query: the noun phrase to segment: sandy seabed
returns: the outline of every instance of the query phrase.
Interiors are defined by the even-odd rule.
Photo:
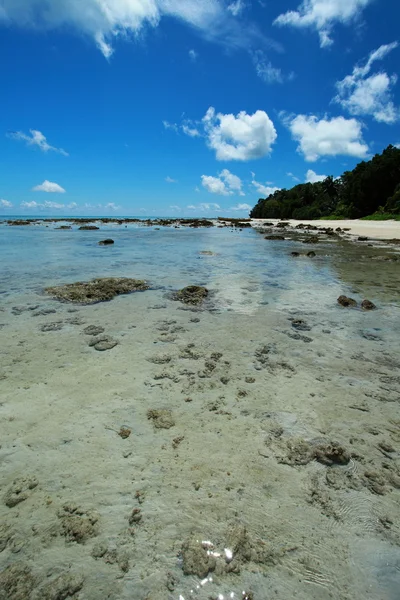
[[[171,300],[162,289],[152,289],[91,306],[64,305],[31,288],[17,298],[4,295],[0,310],[0,414],[1,418],[0,477],[0,600],[172,600],[205,599],[398,600],[400,585],[400,430],[399,287],[393,275],[396,264],[372,261],[360,271],[357,257],[350,265],[352,285],[339,279],[317,289],[301,286],[301,269],[314,268],[299,262],[299,283],[289,288],[283,279],[270,279],[271,290],[280,289],[279,302],[265,302],[259,279],[245,272],[227,273],[214,288],[214,304],[199,310]],[[335,300],[342,291],[361,299],[367,290],[378,309],[368,312],[340,307]],[[119,342],[107,351],[96,351],[93,332]],[[378,225],[362,222],[362,233],[376,237]],[[222,260],[211,253],[200,260]],[[329,222],[329,226],[346,227],[346,222]],[[384,270],[392,269],[385,280],[379,280]]]

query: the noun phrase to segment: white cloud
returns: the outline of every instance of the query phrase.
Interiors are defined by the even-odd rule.
[[[245,9],[246,5],[246,3],[242,0],[234,0],[232,3],[227,6],[227,9],[231,12],[233,16],[237,16]]]
[[[46,138],[43,133],[37,130],[30,129],[30,136],[20,131],[10,132],[6,135],[11,138],[17,140],[25,141],[29,146],[36,146],[40,148],[43,152],[53,151],[60,154],[64,156],[69,156],[67,152],[63,149],[52,146],[48,143]],[[1,12],[0,14],[0,23],[1,21]]]
[[[294,181],[298,182],[301,180],[293,174],[294,173],[288,172],[287,171],[286,175],[292,178]]]
[[[177,124],[175,123],[171,123],[165,120],[164,119],[163,124],[164,128],[168,130],[172,130],[178,133],[179,129]]]
[[[191,49],[188,54],[189,54],[190,59],[194,62],[196,61],[198,57],[198,53],[193,49]]]
[[[313,162],[324,156],[348,155],[360,158],[365,158],[368,152],[368,147],[362,137],[362,124],[355,119],[346,119],[342,116],[329,119],[327,117],[320,119],[313,115],[297,115],[296,117],[284,118],[284,122],[289,128],[293,137],[299,144],[297,151],[302,153],[307,161]]]
[[[303,0],[296,11],[289,11],[280,15],[275,19],[274,24],[283,26],[287,25],[299,28],[311,28],[316,30],[319,34],[321,47],[326,47],[332,44],[331,33],[333,28],[336,23],[347,25],[359,17],[363,9],[367,7],[373,0]]]
[[[399,150],[400,148],[400,142],[395,144],[394,143],[394,147],[398,148]]]
[[[173,205],[169,206],[169,210],[170,209],[174,211],[179,211],[182,209],[177,205]]]
[[[204,175],[201,176],[203,186],[208,192],[225,196],[232,195],[236,193],[241,196],[245,195],[242,189],[242,182],[239,177],[231,173],[228,169],[224,169],[219,175],[219,177],[208,176]]]
[[[32,191],[40,192],[55,193],[64,193],[67,191],[59,185],[59,184],[45,180],[43,183],[32,188]]]
[[[263,197],[267,197],[272,194],[279,190],[281,188],[277,187],[263,184],[254,180],[253,179],[252,184],[256,189]]]
[[[272,63],[267,60],[263,52],[258,49],[252,56],[257,75],[264,81],[267,83],[283,83],[284,79],[281,69],[273,67]]]
[[[215,203],[201,203],[198,205],[188,205],[186,208],[190,210],[195,210],[203,212],[215,211],[220,209],[220,205],[219,205]]]
[[[13,204],[11,202],[4,199],[0,199],[0,207],[5,208],[12,208],[13,206]]]
[[[217,113],[214,108],[210,107],[203,119],[203,123],[209,147],[216,151],[216,160],[234,160],[245,161],[260,158],[270,153],[273,144],[278,136],[273,123],[264,111],[258,110],[251,116],[242,110],[238,115]]]
[[[319,175],[314,171],[310,169],[309,169],[306,174],[306,183],[313,183],[320,182],[326,179],[327,175]]]
[[[177,183],[177,180],[174,179],[169,176],[168,175],[165,179],[166,182],[169,183]]]
[[[157,27],[162,17],[171,17],[185,23],[208,40],[228,45],[232,47],[247,47],[253,37],[259,37],[260,33],[239,26],[223,0],[52,0],[2,0],[0,8],[0,21],[5,22],[7,26],[15,25],[21,27],[44,31],[53,29],[72,30],[90,37],[108,60],[113,52],[113,42],[118,38],[123,39],[136,38],[150,27]]]
[[[202,185],[208,192],[221,195],[227,196],[232,194],[233,192],[229,191],[226,186],[224,182],[220,179],[216,177],[203,175],[201,177],[202,181]]]
[[[181,126],[181,127],[184,134],[185,134],[191,137],[198,137],[201,135],[197,128],[190,125],[191,124],[185,123]]]
[[[20,206],[23,208],[34,209],[44,210],[45,209],[53,209],[57,210],[74,209],[78,206],[75,202],[68,205],[63,204],[50,201],[46,201],[43,203],[39,203],[35,201],[29,201],[31,202],[23,201]]]
[[[237,211],[245,211],[247,212],[251,210],[252,208],[251,206],[245,203],[241,204],[240,203],[235,206],[231,207],[230,206],[230,210]]]
[[[384,122],[388,124],[394,123],[399,117],[399,110],[394,105],[391,92],[398,79],[396,73],[390,76],[385,72],[382,71],[366,77],[370,73],[373,63],[378,60],[382,60],[387,54],[398,47],[398,43],[394,42],[390,44],[380,46],[377,50],[371,52],[366,63],[362,66],[355,66],[351,75],[346,76],[344,79],[336,83],[338,93],[334,100],[347,110],[353,115],[371,115],[377,122]]]
[[[116,211],[120,209],[121,207],[112,202],[105,204],[104,209],[107,210]]]

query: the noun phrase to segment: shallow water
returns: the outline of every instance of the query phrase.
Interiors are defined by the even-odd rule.
[[[400,444],[400,274],[399,263],[383,260],[395,252],[344,241],[318,243],[315,258],[290,256],[294,250],[304,253],[312,248],[295,241],[267,241],[256,230],[202,229],[110,225],[98,231],[56,230],[54,226],[11,227],[0,223],[0,380],[2,436],[0,452],[0,480],[4,496],[16,478],[36,477],[38,485],[21,492],[26,498],[12,507],[0,503],[0,557],[2,568],[14,565],[32,569],[13,573],[14,582],[42,598],[68,577],[76,578],[70,596],[85,600],[102,598],[139,600],[233,598],[275,599],[397,599],[400,587],[399,468]],[[44,287],[101,276],[122,276],[147,279],[151,289],[92,306],[63,305],[43,294]],[[312,459],[301,464],[290,450],[299,440],[309,446],[336,441],[352,455],[348,464],[328,466]],[[203,310],[189,308],[171,299],[171,292],[189,284],[206,285],[211,297]],[[109,351],[97,353],[83,329],[89,325],[100,326],[119,343]],[[335,300],[342,294],[375,302],[377,311],[341,308]],[[170,410],[170,428],[160,428],[148,414],[149,408]],[[82,540],[71,536],[71,514],[75,525],[86,527]],[[193,537],[195,550],[191,561],[184,544]],[[97,241],[112,236],[116,245],[102,248]],[[122,426],[132,429],[126,440],[117,434]],[[140,509],[138,520],[128,523],[133,509]],[[72,501],[79,508],[71,513],[63,507]],[[291,319],[302,319],[300,328],[293,327]]]

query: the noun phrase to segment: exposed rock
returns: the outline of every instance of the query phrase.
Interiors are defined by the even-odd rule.
[[[307,257],[315,257],[316,255],[317,254],[313,251],[311,251],[307,253]]]
[[[68,225],[63,225],[56,228],[58,230],[71,230],[72,228],[72,226]]]
[[[303,241],[304,244],[314,244],[319,243],[319,240],[318,236],[310,236],[312,237],[307,238],[304,240]]]
[[[104,333],[104,328],[100,326],[93,325],[89,325],[91,326],[87,326],[84,330],[84,333],[87,335],[93,336],[97,336],[103,333]]]
[[[31,494],[32,490],[36,488],[38,484],[37,478],[33,477],[23,477],[21,478],[15,479],[10,487],[7,491],[4,496],[4,502],[9,508],[13,507],[26,500]]]
[[[90,225],[79,226],[79,230],[91,231],[92,230],[99,230],[100,228],[98,226]]]
[[[358,241],[368,241],[369,239],[368,237],[364,236],[360,236],[356,239],[358,239]]]
[[[362,309],[367,310],[372,310],[376,309],[376,305],[374,303],[367,299],[364,299],[361,303],[361,305]]]
[[[91,556],[96,559],[101,558],[105,555],[108,549],[107,544],[104,542],[99,542],[93,546],[92,553],[91,551]]]
[[[58,512],[58,516],[61,522],[63,534],[68,541],[84,544],[89,538],[96,536],[98,532],[98,528],[97,524],[99,517],[94,511],[88,510],[86,511],[71,503],[72,504],[65,504],[62,509]]]
[[[208,573],[214,570],[216,566],[216,559],[208,553],[206,547],[204,547],[201,541],[193,538],[185,542],[182,547],[183,571],[185,575],[195,575],[202,579],[208,575]]]
[[[180,301],[185,304],[196,305],[201,305],[209,293],[206,288],[201,286],[192,285],[184,288],[178,291],[175,295],[175,299]]]
[[[109,336],[105,335],[101,335],[93,338],[88,345],[98,351],[105,351],[113,348],[118,345],[118,341]]]
[[[316,461],[328,466],[331,466],[335,464],[341,465],[345,465],[349,463],[350,459],[350,455],[348,451],[341,446],[338,442],[329,442],[327,443],[321,443],[315,446],[313,453],[313,456]]]
[[[346,307],[350,307],[357,306],[357,301],[344,295],[341,295],[337,300],[338,303],[342,306]]]
[[[98,245],[113,245],[115,243],[113,239],[106,239],[98,242]]]
[[[292,253],[291,251],[291,256],[295,257],[299,257],[300,255],[300,253],[298,252],[293,251]]]
[[[147,418],[153,421],[154,427],[158,429],[169,429],[175,425],[175,421],[172,415],[172,412],[168,409],[150,409],[147,413]]]
[[[265,238],[263,239],[270,240],[279,240],[281,241],[285,239],[284,236],[276,235],[268,235],[263,237]]]
[[[145,281],[127,278],[97,278],[87,282],[79,282],[46,288],[45,292],[62,301],[83,304],[91,304],[104,301],[108,301],[120,294],[126,294],[137,291],[143,291],[150,288]]]

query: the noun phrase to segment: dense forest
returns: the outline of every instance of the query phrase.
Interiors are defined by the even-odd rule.
[[[251,218],[290,218],[302,220],[317,219],[322,217],[359,218],[374,214],[383,215],[400,215],[400,149],[390,145],[381,154],[377,154],[369,161],[362,161],[351,171],[346,171],[340,178],[334,179],[331,175],[321,182],[300,184],[288,190],[284,189],[279,190],[265,199],[260,199],[250,213]]]

